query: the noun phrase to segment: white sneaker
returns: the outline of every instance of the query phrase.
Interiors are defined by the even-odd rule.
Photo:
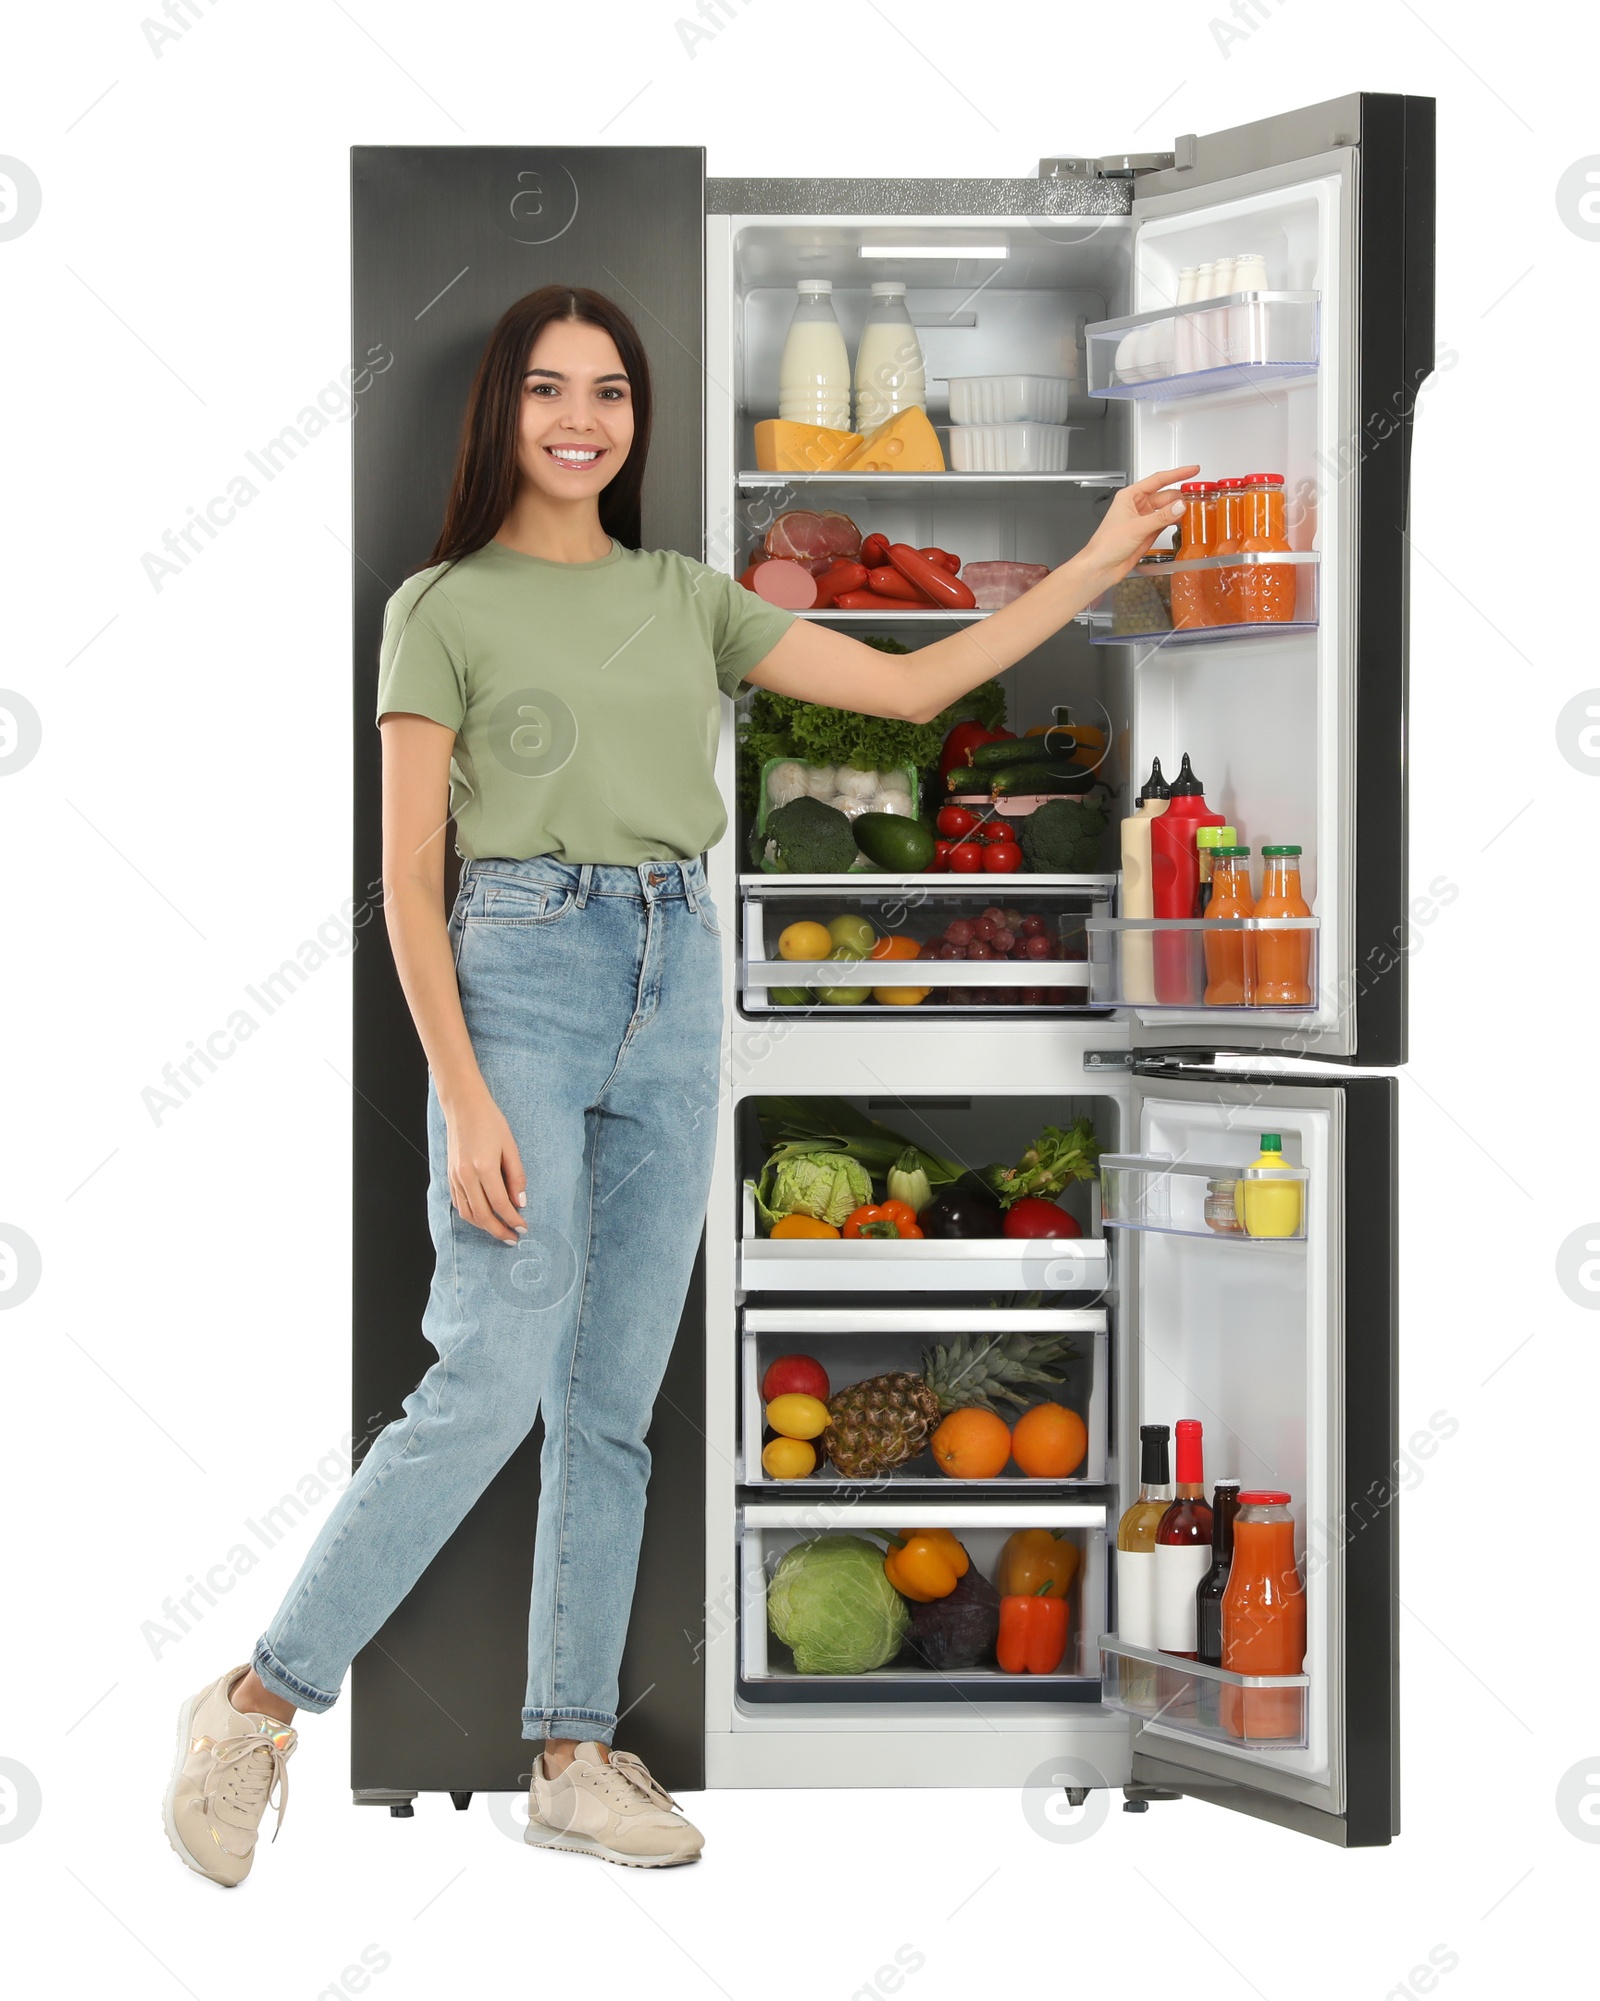
[[[248,1667],[236,1666],[182,1705],[179,1716],[175,1765],[163,1808],[168,1841],[187,1867],[225,1887],[236,1887],[250,1872],[260,1823],[274,1791],[278,1792],[278,1826],[287,1802],[287,1760],[299,1742],[294,1728],[266,1714],[236,1711],[229,1698],[231,1690]]]
[[[676,1802],[653,1778],[641,1759],[627,1752],[613,1751],[608,1763],[597,1741],[580,1742],[568,1767],[554,1779],[545,1776],[543,1755],[534,1760],[530,1797],[530,1817],[524,1840],[532,1845],[592,1855],[621,1865],[647,1868],[671,1866],[699,1859],[704,1836],[676,1810]]]

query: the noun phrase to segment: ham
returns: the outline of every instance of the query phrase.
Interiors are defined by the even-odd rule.
[[[996,610],[1011,602],[1050,574],[1049,566],[998,560],[964,564],[959,575],[973,592],[978,610]]]
[[[795,510],[780,515],[766,533],[764,548],[768,557],[787,558],[799,562],[815,576],[823,574],[837,559],[857,557],[861,544],[861,533],[849,516],[842,513]]]

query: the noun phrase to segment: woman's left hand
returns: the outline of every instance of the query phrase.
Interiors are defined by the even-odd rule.
[[[1115,493],[1104,519],[1082,553],[1088,561],[1107,572],[1109,581],[1116,581],[1149,551],[1158,533],[1181,519],[1186,506],[1175,490],[1175,483],[1192,478],[1200,470],[1197,464],[1157,472]]]

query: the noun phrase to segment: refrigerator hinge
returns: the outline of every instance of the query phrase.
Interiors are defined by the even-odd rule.
[[[1175,141],[1177,151],[1164,153],[1128,153],[1095,157],[1073,156],[1053,156],[1039,160],[1038,177],[1042,180],[1132,180],[1142,174],[1192,166],[1194,156],[1194,134]]]
[[[1129,1071],[1135,1066],[1132,1051],[1123,1050],[1087,1050],[1083,1056],[1083,1066],[1086,1071],[1106,1072],[1113,1071]]]
[[[1134,1052],[1130,1066],[1136,1075],[1155,1075],[1188,1068],[1207,1069],[1214,1065],[1219,1052],[1210,1048],[1169,1048],[1156,1051]]]

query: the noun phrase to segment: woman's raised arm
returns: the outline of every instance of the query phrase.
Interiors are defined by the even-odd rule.
[[[757,686],[806,701],[861,713],[926,723],[963,694],[1011,666],[1070,621],[1148,552],[1156,536],[1184,513],[1173,485],[1200,470],[1193,465],[1156,473],[1116,493],[1102,523],[1082,550],[1004,608],[906,656],[891,656],[818,622],[798,620],[746,677]]]

